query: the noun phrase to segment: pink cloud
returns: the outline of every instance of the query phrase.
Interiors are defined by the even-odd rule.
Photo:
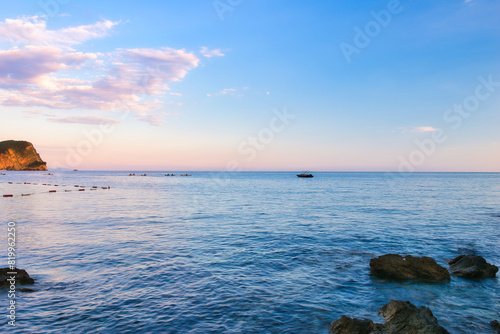
[[[114,63],[109,69],[104,69],[105,75],[93,80],[83,80],[58,77],[58,73],[64,70],[77,70],[84,62],[97,58],[97,54],[87,54],[79,52],[67,52],[54,47],[33,47],[29,46],[22,49],[14,49],[6,51],[0,51],[0,87],[12,92],[0,103],[10,106],[36,107],[40,106],[59,109],[74,109],[78,108],[102,110],[129,110],[142,111],[153,110],[161,107],[160,101],[144,102],[141,96],[146,95],[161,95],[169,88],[166,83],[181,80],[189,71],[198,65],[199,59],[191,53],[185,51],[166,48],[156,50],[152,49],[137,49],[117,51],[116,55],[124,62]]]
[[[112,125],[122,123],[118,120],[97,116],[73,116],[69,117],[56,117],[50,118],[47,120],[51,122],[62,123],[72,123],[90,125]]]
[[[409,133],[407,132],[414,133],[421,133],[437,131],[437,129],[433,127],[427,126],[423,126],[423,127],[405,128],[400,128],[402,131],[402,133]]]
[[[163,119],[157,115],[156,115],[148,114],[150,115],[146,115],[137,117],[137,119],[148,123],[151,125],[156,126],[161,126],[163,123]]]
[[[96,58],[96,55],[90,53],[86,54],[80,52],[62,53],[61,49],[53,47],[35,47],[29,46],[22,49],[13,49],[5,51],[0,51],[0,85],[25,84],[30,84],[37,83],[38,79],[45,75],[56,72],[63,69],[75,69],[85,61]]]
[[[26,110],[24,111],[26,119],[27,118],[34,118],[40,116],[54,117],[55,115],[54,113],[50,113],[42,110]]]
[[[76,109],[118,111],[129,111],[136,114],[138,118],[151,124],[158,125],[160,121],[157,115],[150,116],[138,115],[142,112],[149,112],[161,108],[163,104],[159,97],[164,96],[169,89],[169,83],[183,80],[188,72],[197,67],[200,60],[194,54],[183,49],[174,49],[166,47],[157,49],[146,48],[120,49],[107,54],[78,52],[67,47],[90,39],[104,36],[117,23],[109,21],[103,21],[95,24],[51,31],[47,30],[45,22],[35,17],[0,22],[0,33],[4,39],[35,44],[23,47],[0,51],[0,104],[5,106],[58,109]],[[78,78],[78,69],[93,70],[92,77],[85,75],[85,79]],[[58,121],[57,117],[50,121]]]

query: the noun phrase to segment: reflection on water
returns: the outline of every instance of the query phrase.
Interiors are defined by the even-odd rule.
[[[19,263],[36,279],[35,292],[19,293],[18,326],[12,333],[39,332],[69,333],[94,332],[237,333],[326,333],[329,323],[344,314],[381,321],[376,315],[376,310],[392,299],[402,299],[430,307],[443,326],[454,333],[489,332],[488,323],[499,316],[499,279],[472,281],[455,278],[448,284],[390,283],[370,277],[368,263],[371,258],[386,253],[394,253],[432,256],[442,265],[460,253],[477,253],[498,266],[500,255],[500,174],[413,174],[393,180],[380,173],[315,173],[315,179],[297,179],[294,173],[235,173],[227,180],[227,174],[193,173],[193,177],[163,177],[164,173],[148,173],[148,177],[130,177],[124,172],[79,172],[55,173],[51,180],[39,173],[8,172],[0,181],[1,192],[32,190],[33,196],[0,199],[2,221],[15,221],[18,225]],[[108,190],[47,194],[41,183],[112,187]],[[40,183],[36,185],[8,185],[6,181]],[[5,297],[0,307],[7,306]]]

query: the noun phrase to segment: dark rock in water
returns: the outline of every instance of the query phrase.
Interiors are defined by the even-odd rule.
[[[333,322],[330,326],[330,332],[336,334],[354,334],[352,333],[361,334],[373,334],[377,333],[384,334],[383,325],[374,323],[368,319],[361,319],[351,318],[346,316],[342,316],[342,317]]]
[[[450,274],[445,268],[437,264],[434,259],[427,257],[415,257],[408,255],[403,258],[401,255],[395,254],[387,254],[370,260],[371,274],[380,278],[398,280],[409,280],[413,279],[420,280],[445,281],[450,280]]]
[[[495,329],[497,334],[500,334],[500,324],[498,320],[495,320],[491,322],[490,325]]]
[[[377,312],[387,320],[384,326],[388,333],[423,334],[449,334],[449,332],[438,324],[438,320],[434,316],[429,308],[422,306],[418,308],[408,301],[392,300]]]
[[[23,292],[35,292],[36,290],[28,288],[21,288],[19,289],[18,290],[18,291]]]
[[[18,285],[30,284],[34,284],[35,281],[29,275],[25,270],[16,268],[13,270],[7,267],[8,268],[1,268],[0,271],[0,287],[7,287],[11,285],[11,281],[7,280],[12,278],[13,275],[15,278],[15,283]],[[14,272],[18,273],[14,275],[7,273],[11,273],[9,272]]]
[[[449,262],[450,266],[450,270],[453,275],[458,277],[467,278],[494,278],[499,269],[494,265],[487,263],[485,259],[481,256],[469,255],[460,255]]]
[[[438,324],[438,321],[427,307],[416,308],[412,303],[396,300],[392,300],[379,310],[378,314],[384,317],[387,323],[383,324],[378,324],[366,319],[355,319],[344,316],[332,323],[330,327],[330,332],[334,334],[450,334],[447,330]]]

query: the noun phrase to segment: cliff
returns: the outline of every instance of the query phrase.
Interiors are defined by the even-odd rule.
[[[36,171],[47,171],[46,163],[41,158],[31,143],[24,141],[18,141],[11,140],[0,142],[0,170]]]

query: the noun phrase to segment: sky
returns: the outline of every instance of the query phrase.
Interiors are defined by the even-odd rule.
[[[124,1],[32,0],[5,3],[0,14],[0,140],[26,140],[32,142],[49,167],[86,170],[241,171],[437,171],[500,172],[500,4],[497,0],[399,1],[329,1],[260,0]]]

